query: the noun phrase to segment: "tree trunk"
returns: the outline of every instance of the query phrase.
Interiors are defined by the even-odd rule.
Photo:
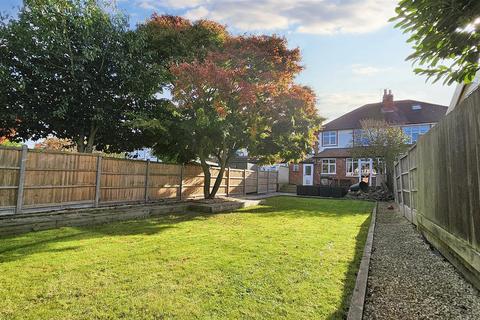
[[[202,168],[204,175],[204,199],[210,199],[210,186],[211,178],[210,167],[207,163],[205,159],[201,155],[200,158]]]
[[[85,153],[92,153],[94,148],[94,143],[97,131],[98,131],[98,127],[96,127],[92,126],[90,130],[89,136],[87,138],[87,143],[85,149]]]
[[[386,184],[388,188],[392,193],[394,190],[393,185],[394,187],[394,163],[389,161],[389,163],[386,163]]]
[[[228,163],[230,157],[227,153],[226,149],[224,149],[222,158],[221,154],[218,158],[220,165],[220,170],[215,181],[214,185],[209,197],[211,199],[213,199],[218,191],[219,187],[220,187],[223,180],[224,173]]]
[[[92,126],[91,128],[88,136],[84,136],[82,135],[76,139],[75,144],[79,153],[92,153],[94,149],[94,144],[97,131],[98,131],[98,127],[94,127]],[[85,140],[87,140],[87,142],[85,145]]]
[[[77,152],[82,153],[86,152],[85,151],[85,146],[83,137],[80,137],[76,139],[75,143],[77,150]]]
[[[217,176],[212,190],[209,196],[209,199],[213,199],[218,191],[219,188],[223,180],[223,176],[226,168],[226,164],[222,163],[224,164],[221,164],[220,170]]]

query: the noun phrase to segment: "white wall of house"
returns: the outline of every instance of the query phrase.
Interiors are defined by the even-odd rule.
[[[336,144],[324,144],[323,133],[324,132],[320,132],[318,136],[319,142],[319,152],[320,152],[326,149],[335,148],[349,148],[353,146],[354,130],[344,130],[324,131],[331,135],[333,131],[336,135]],[[410,136],[409,144],[415,143],[419,135],[426,133],[429,129],[435,125],[434,123],[421,123],[417,124],[413,124],[405,125],[400,126],[406,135]]]
[[[335,132],[336,134],[336,144],[331,145],[331,144],[324,145],[323,142],[323,135],[322,137],[323,132],[320,132],[318,136],[319,142],[319,152],[329,148],[347,148],[352,146],[353,138],[353,130],[349,129],[351,130],[345,130],[325,131],[328,132]]]

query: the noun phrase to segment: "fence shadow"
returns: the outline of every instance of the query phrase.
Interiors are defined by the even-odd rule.
[[[163,232],[170,229],[175,228],[175,225],[183,222],[196,220],[200,221],[208,218],[212,214],[187,212],[185,213],[164,215],[147,219],[142,219],[123,221],[118,221],[104,224],[81,227],[68,227],[60,229],[54,229],[28,233],[20,235],[14,235],[0,238],[0,264],[2,263],[20,260],[32,254],[43,252],[53,252],[68,251],[76,249],[75,245],[64,248],[54,248],[54,245],[63,242],[75,241],[107,237],[145,235],[151,235]]]
[[[367,236],[371,218],[371,216],[363,222],[358,233],[355,238],[355,251],[353,260],[349,264],[347,271],[345,275],[345,279],[342,292],[342,298],[341,303],[337,310],[328,316],[327,319],[329,320],[346,319],[347,316],[351,298],[355,285],[357,273],[360,265],[361,260],[363,255],[365,243]]]

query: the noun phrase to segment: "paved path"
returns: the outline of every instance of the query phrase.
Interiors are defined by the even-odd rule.
[[[452,265],[436,252],[431,250],[417,231],[408,221],[395,211],[387,210],[387,204],[380,202],[377,217],[377,222],[375,232],[364,313],[364,319],[399,319],[403,320],[414,319],[480,319],[480,295],[455,269]]]

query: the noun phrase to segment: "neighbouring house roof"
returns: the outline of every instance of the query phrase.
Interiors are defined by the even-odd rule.
[[[324,125],[322,131],[352,129],[361,129],[361,120],[370,119],[383,120],[393,125],[402,125],[424,123],[437,123],[445,114],[447,110],[446,106],[434,104],[413,100],[405,100],[393,101],[393,96],[392,94],[390,104],[386,109],[385,102],[368,104],[358,108]]]
[[[351,157],[352,148],[329,148],[329,149],[325,149],[317,154],[314,158],[344,158]]]

